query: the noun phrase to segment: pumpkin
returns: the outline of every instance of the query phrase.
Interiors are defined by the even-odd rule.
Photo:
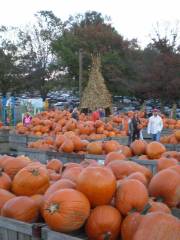
[[[171,158],[171,157],[177,159],[179,162],[180,160],[180,153],[176,151],[168,151],[164,153],[163,152],[162,157]]]
[[[85,168],[89,166],[99,166],[99,165],[96,160],[90,159],[86,159],[84,160],[79,164],[84,168]]]
[[[147,144],[145,141],[141,140],[134,140],[136,141],[132,142],[130,146],[134,155],[141,155],[145,153]]]
[[[174,158],[170,158],[160,157],[162,158],[158,159],[157,164],[157,170],[160,171],[162,170],[178,164],[178,160],[177,160]]]
[[[83,145],[84,145],[81,141],[81,140],[79,136],[74,136],[72,137],[71,138],[72,142],[73,140],[74,147],[74,151],[79,151],[83,149]]]
[[[32,199],[36,202],[35,203],[38,207],[39,210],[43,204],[44,200],[44,196],[40,194],[34,194],[36,195],[32,195],[31,198]]]
[[[103,206],[98,206],[92,210],[85,227],[88,238],[89,239],[99,240],[100,239],[107,239],[116,240],[119,235],[120,231],[120,227],[122,219],[122,218],[118,210],[111,206],[105,205],[101,205]]]
[[[168,214],[161,212],[152,212],[142,217],[139,223],[138,227],[133,236],[133,240],[149,240],[156,239],[160,240],[163,239],[163,240],[167,239],[167,240],[171,239],[175,240],[179,240],[180,232],[180,220],[175,217],[169,214]]]
[[[103,148],[106,154],[112,152],[118,151],[120,149],[120,145],[117,141],[111,140],[103,143]]]
[[[74,150],[74,145],[72,140],[67,138],[66,138],[62,145],[61,144],[60,151],[67,153],[72,153]]]
[[[153,159],[159,159],[164,152],[166,152],[166,148],[161,143],[157,142],[153,141],[155,142],[152,142],[148,144],[147,145],[146,149],[146,153],[148,156],[148,158]]]
[[[147,179],[143,173],[139,172],[133,172],[135,173],[131,173],[128,177],[127,175],[126,179],[134,179],[138,180],[144,184],[146,187],[148,184],[148,183]]]
[[[49,179],[50,179],[50,181],[57,181],[57,180],[61,179],[61,175],[59,173],[57,173],[55,171],[51,170],[52,172],[49,173]],[[50,170],[50,169],[49,169]]]
[[[47,169],[51,169],[58,173],[61,173],[63,167],[63,163],[59,160],[57,159],[53,159],[49,161],[48,161],[47,165]]]
[[[147,179],[148,183],[152,176],[152,172],[148,169],[146,167],[142,166],[141,165],[131,161],[127,161],[121,160],[120,161],[116,160],[117,161],[113,161],[108,164],[107,167],[111,169],[114,174],[117,180],[118,179],[122,179],[127,176],[131,174],[132,173],[136,172],[140,172],[144,174]]]
[[[32,223],[36,221],[38,217],[38,207],[35,202],[34,200],[29,197],[23,196],[19,196],[21,197],[15,197],[7,201],[2,208],[1,211],[2,216],[10,218],[13,218],[17,220],[25,222]]]
[[[93,207],[110,203],[116,189],[116,181],[114,176],[112,172],[108,169],[104,167],[90,167],[83,169],[79,176],[78,176],[76,189],[85,194],[89,200],[92,207]]]
[[[8,175],[4,172],[0,170],[0,187],[1,189],[10,190],[11,186],[11,178],[8,176],[10,175]]]
[[[4,204],[10,199],[15,197],[16,196],[12,193],[4,189],[0,189],[0,213],[1,211],[1,210]]]
[[[77,183],[78,176],[79,176],[83,168],[80,166],[78,167],[73,167],[65,170],[62,174],[62,179],[68,179],[74,182],[75,183]]]
[[[68,179],[61,179],[57,181],[50,186],[47,190],[44,195],[44,199],[47,199],[50,195],[56,191],[67,188],[70,188],[75,189],[76,186],[75,183]]]
[[[43,167],[35,167],[27,166],[19,171],[14,178],[12,184],[12,192],[19,196],[19,195],[30,196],[36,194],[42,194],[46,191],[49,186],[49,178],[47,170]]]
[[[57,135],[55,140],[54,145],[55,145],[58,150],[59,148],[64,142],[66,138],[64,135]]]
[[[133,154],[131,148],[127,146],[121,145],[120,144],[120,149],[122,153],[123,154],[128,158],[133,156]]]
[[[180,174],[174,170],[170,168],[168,168],[159,172],[155,175],[154,175],[149,184],[149,192],[152,197],[159,198],[166,204],[170,207],[176,207],[180,202],[180,197],[179,192],[180,194]]]
[[[178,142],[179,140],[180,142],[180,130],[176,130],[174,133],[174,135]]]
[[[89,154],[93,154],[98,155],[102,154],[103,149],[102,148],[102,143],[100,142],[90,142],[92,143],[88,143],[87,148],[88,155]]]
[[[127,179],[129,180],[122,181],[117,190],[115,200],[115,205],[118,210],[124,215],[126,215],[131,211],[134,209],[136,209],[136,211],[142,211],[147,203],[148,201],[148,192],[144,184],[137,180],[133,179]]]
[[[125,155],[120,152],[122,151],[117,151],[119,152],[111,152],[106,155],[104,165],[106,165],[110,162],[116,160],[125,160],[126,159]]]
[[[28,157],[23,156],[19,156],[15,158],[10,158],[6,161],[4,163],[2,167],[3,167],[4,172],[8,174],[9,175],[11,179],[13,179],[17,172],[28,165],[28,164],[32,162],[31,161]]]
[[[76,190],[72,189],[65,189],[54,192],[46,201],[45,199],[45,201],[43,209],[43,216],[49,228],[56,231],[65,232],[70,232],[78,229],[82,227],[87,219],[90,213],[90,205],[88,199],[80,192]]]
[[[171,211],[169,207],[165,204],[161,202],[156,202],[152,200],[149,201],[149,202],[151,206],[148,211],[149,212],[158,212],[156,211],[160,212],[158,211],[171,214]]]

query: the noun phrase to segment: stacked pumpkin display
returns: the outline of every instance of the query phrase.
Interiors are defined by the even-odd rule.
[[[115,128],[112,120],[106,123],[98,119],[96,122],[91,121],[89,117],[84,114],[79,114],[79,122],[71,118],[71,113],[67,111],[59,111],[55,110],[57,111],[43,112],[32,118],[31,124],[26,128],[22,123],[18,123],[16,127],[16,132],[19,134],[25,134],[39,136],[39,137],[44,136],[55,136],[60,133],[65,133],[70,131],[81,137],[83,139],[99,139],[107,137],[118,136],[125,136],[126,132],[122,130],[121,131],[117,130],[116,125]]]
[[[33,162],[27,157],[21,156],[17,157],[3,156],[0,159],[0,167],[4,170],[1,174],[0,179],[0,208],[1,216],[12,218],[26,222],[30,222],[45,221],[49,228],[57,232],[69,233],[83,227],[89,239],[119,239],[121,234],[122,240],[150,240],[154,239],[161,240],[168,239],[179,240],[180,232],[180,220],[171,215],[171,207],[179,207],[180,203],[180,167],[177,163],[171,166],[166,169],[160,170],[153,177],[150,170],[143,166],[131,161],[127,161],[125,156],[120,152],[110,152],[106,157],[104,165],[100,165],[94,160],[84,160],[80,164],[74,163],[69,163],[63,164],[60,160],[54,159],[49,161],[46,165],[39,162]],[[133,145],[131,150],[135,151]],[[149,148],[148,154],[152,151]]]

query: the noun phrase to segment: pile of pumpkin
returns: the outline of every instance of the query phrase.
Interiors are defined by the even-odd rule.
[[[74,163],[63,164],[60,160],[54,159],[49,161],[46,165],[39,162],[32,162],[28,157],[22,156],[17,157],[3,156],[0,159],[0,166],[3,170],[0,177],[0,210],[1,216],[12,218],[29,223],[43,221],[53,230],[58,232],[69,233],[79,229],[84,228],[89,239],[119,239],[121,234],[122,240],[150,240],[154,239],[161,240],[168,239],[179,240],[180,232],[180,220],[171,214],[171,208],[178,208],[180,205],[180,167],[177,163],[172,166],[166,166],[160,170],[153,176],[149,169],[132,161],[121,160],[109,153],[106,157],[104,165],[100,165],[94,160],[84,160],[80,164]]]
[[[160,141],[162,142],[160,143],[167,144],[180,144],[180,130],[176,130],[175,132],[174,130],[174,133],[170,135],[161,137]]]
[[[94,122],[88,119],[88,116],[82,113],[79,117],[79,122],[71,118],[71,113],[67,111],[51,111],[49,112],[43,112],[39,114],[32,118],[31,124],[27,127],[22,124],[23,123],[18,123],[16,127],[16,132],[19,134],[23,134],[39,136],[39,137],[44,136],[55,136],[60,133],[65,133],[71,131],[75,133],[83,139],[90,139],[90,140],[116,136],[122,136],[126,135],[126,132],[122,130],[118,130],[113,124],[113,120],[106,123],[100,120]]]

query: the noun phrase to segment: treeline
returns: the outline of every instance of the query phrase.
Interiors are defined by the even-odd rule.
[[[10,92],[13,96],[23,92],[38,91],[44,100],[50,90],[64,88],[77,90],[79,85],[79,51],[82,51],[82,79],[83,77],[82,87],[86,86],[88,79],[88,75],[91,63],[91,54],[96,53],[101,54],[103,76],[112,95],[126,95],[138,97],[142,101],[149,98],[154,98],[159,99],[163,102],[167,102],[171,103],[180,99],[180,43],[178,43],[178,31],[170,29],[169,33],[164,36],[156,29],[150,42],[143,50],[138,44],[137,39],[128,40],[121,36],[111,24],[109,18],[95,11],[71,17],[66,21],[63,21],[50,11],[40,11],[35,16],[35,23],[21,28],[1,26],[0,31],[0,90],[3,96]]]

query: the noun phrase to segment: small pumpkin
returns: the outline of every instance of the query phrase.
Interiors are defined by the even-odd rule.
[[[1,189],[10,190],[11,186],[11,182],[12,182],[10,177],[6,173],[1,170],[0,171],[0,187]]]
[[[1,211],[1,210],[4,204],[10,199],[14,198],[16,196],[14,194],[4,189],[0,189],[0,213]]]
[[[166,152],[166,149],[164,145],[158,142],[152,141],[154,142],[152,142],[148,144],[147,145],[146,149],[146,153],[148,156],[148,158],[153,159],[159,159],[164,152]]]
[[[48,161],[47,165],[47,169],[51,169],[58,173],[61,173],[63,166],[63,164],[60,160],[56,159],[50,159],[52,160]]]

